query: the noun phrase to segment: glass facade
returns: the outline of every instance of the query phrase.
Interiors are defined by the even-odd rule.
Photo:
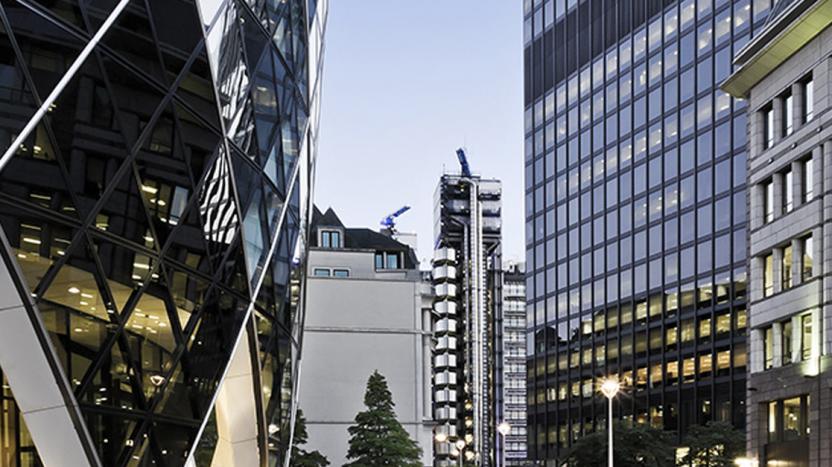
[[[0,369],[0,381],[2,381],[2,389],[0,389],[0,467],[41,467],[42,465],[24,420],[14,398],[8,383]]]
[[[554,459],[578,437],[606,426],[606,405],[597,381],[610,376],[620,379],[626,392],[615,402],[615,417],[676,431],[681,438],[688,426],[722,419],[742,428],[745,422],[746,326],[746,103],[733,99],[717,87],[732,71],[732,57],[763,24],[770,5],[762,1],[692,0],[525,0],[525,153],[528,356],[528,443],[530,459]]]
[[[282,461],[281,447],[288,443],[302,315],[299,303],[317,124],[318,66],[326,2],[317,2],[318,13],[303,0],[277,2],[152,0],[129,3],[0,174],[0,224],[8,242],[2,253],[19,267],[18,287],[31,295],[32,306],[50,335],[55,359],[81,412],[87,433],[80,435],[103,466],[182,465],[195,448],[235,345],[250,345],[258,398],[261,459],[269,456],[271,465]],[[71,0],[55,2],[0,2],[0,149],[6,150],[115,6],[116,1],[84,2]],[[254,338],[247,344],[244,336],[246,328]]]

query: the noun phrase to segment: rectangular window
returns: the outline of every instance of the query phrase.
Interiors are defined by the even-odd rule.
[[[389,269],[399,269],[399,257],[397,253],[388,253],[386,259],[386,268]]]
[[[764,196],[765,222],[771,222],[774,217],[773,203],[774,205],[774,186],[773,181],[769,181],[764,184],[764,189],[765,191]]]
[[[814,181],[813,164],[813,159],[810,157],[804,161],[803,166],[803,202],[810,202],[813,198],[813,185]]]
[[[803,247],[802,270],[802,277],[804,281],[810,279],[813,274],[813,264],[814,262],[813,239],[811,235],[803,238]]]
[[[331,272],[329,269],[323,268],[315,268],[314,271],[314,276],[319,277],[329,277],[331,276]]]
[[[764,337],[764,369],[768,370],[773,367],[774,343],[773,327],[769,327],[765,330]]]
[[[793,130],[794,106],[793,97],[790,92],[783,97],[784,101],[784,134],[787,136],[791,134]]]
[[[804,361],[811,359],[812,355],[812,344],[813,322],[811,314],[807,314],[800,317],[801,335],[801,359]]]
[[[801,438],[807,434],[808,426],[805,408],[803,405],[804,400],[800,397],[787,399],[782,402],[783,406],[783,417],[782,421],[783,431],[783,441],[789,441],[796,440]]]
[[[783,211],[786,213],[790,212],[793,208],[794,203],[793,202],[794,198],[793,187],[793,171],[790,169],[784,173],[784,184]]]
[[[768,109],[764,110],[765,120],[765,149],[772,147],[774,143],[775,134],[774,117],[774,112],[773,107],[769,107]]]
[[[321,231],[321,242],[320,246],[323,248],[341,248],[340,236],[340,232],[336,231]]]
[[[383,253],[376,253],[375,256],[375,268],[378,269],[384,269],[385,266],[384,257]]]
[[[781,270],[782,272],[782,285],[784,289],[789,289],[792,285],[792,262],[793,258],[792,251],[792,247],[789,245],[783,249],[783,253]]]
[[[333,271],[333,275],[334,277],[338,277],[345,278],[350,276],[349,271],[350,270],[344,269],[334,269]]]
[[[808,122],[812,120],[814,115],[814,96],[813,81],[810,77],[804,84],[804,121]]]
[[[773,261],[773,255],[768,253],[764,258],[763,284],[764,296],[768,297],[774,293]]]

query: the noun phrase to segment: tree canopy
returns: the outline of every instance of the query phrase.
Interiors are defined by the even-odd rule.
[[[394,403],[386,379],[376,370],[369,378],[364,398],[364,403],[367,409],[357,414],[355,418],[355,424],[348,429],[350,435],[347,459],[351,460],[343,467],[376,467],[380,466],[403,467],[421,467],[421,450],[417,443],[413,441],[397,419],[394,410]]]
[[[681,465],[686,466],[694,465],[698,467],[730,467],[734,465],[734,460],[745,452],[745,437],[743,433],[733,427],[729,422],[710,422],[703,426],[699,425],[691,426],[683,441],[683,445],[689,448],[687,455],[681,460]]]
[[[631,426],[625,423],[616,422],[614,428],[614,462],[617,467],[675,467],[675,450],[670,433],[645,425],[639,425]],[[605,466],[607,462],[607,430],[602,430],[583,437],[574,443],[566,455],[563,464],[572,467],[594,467]]]

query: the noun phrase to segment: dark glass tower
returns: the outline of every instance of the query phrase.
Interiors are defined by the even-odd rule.
[[[724,419],[743,429],[745,422],[746,332],[746,119],[744,105],[716,88],[730,73],[733,54],[749,40],[754,29],[763,24],[770,5],[766,1],[688,0],[526,0],[525,5],[525,129],[528,359],[529,459],[556,459],[581,435],[606,427],[605,402],[599,391],[599,380],[616,376],[625,387],[615,402],[615,417],[676,431],[681,437],[689,425]]]
[[[220,465],[281,465],[291,434],[303,313],[303,269],[318,116],[319,75],[326,1],[138,0],[4,1],[0,2],[0,152],[14,148],[0,170],[1,272],[0,365],[44,465],[178,466],[194,459],[202,466],[221,453],[237,460]],[[32,119],[36,109],[57,92],[43,119]],[[70,66],[89,44],[95,47],[76,71]],[[22,142],[14,142],[31,120],[37,125]]]

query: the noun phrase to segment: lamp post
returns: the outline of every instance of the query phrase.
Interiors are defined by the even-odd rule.
[[[620,389],[620,383],[615,379],[606,379],[601,386],[601,391],[608,400],[608,467],[614,467],[613,454],[613,400],[619,391]]]
[[[466,441],[462,439],[458,439],[455,443],[455,445],[458,451],[458,461],[459,467],[463,467],[463,456],[464,452],[463,451],[466,445]]]

